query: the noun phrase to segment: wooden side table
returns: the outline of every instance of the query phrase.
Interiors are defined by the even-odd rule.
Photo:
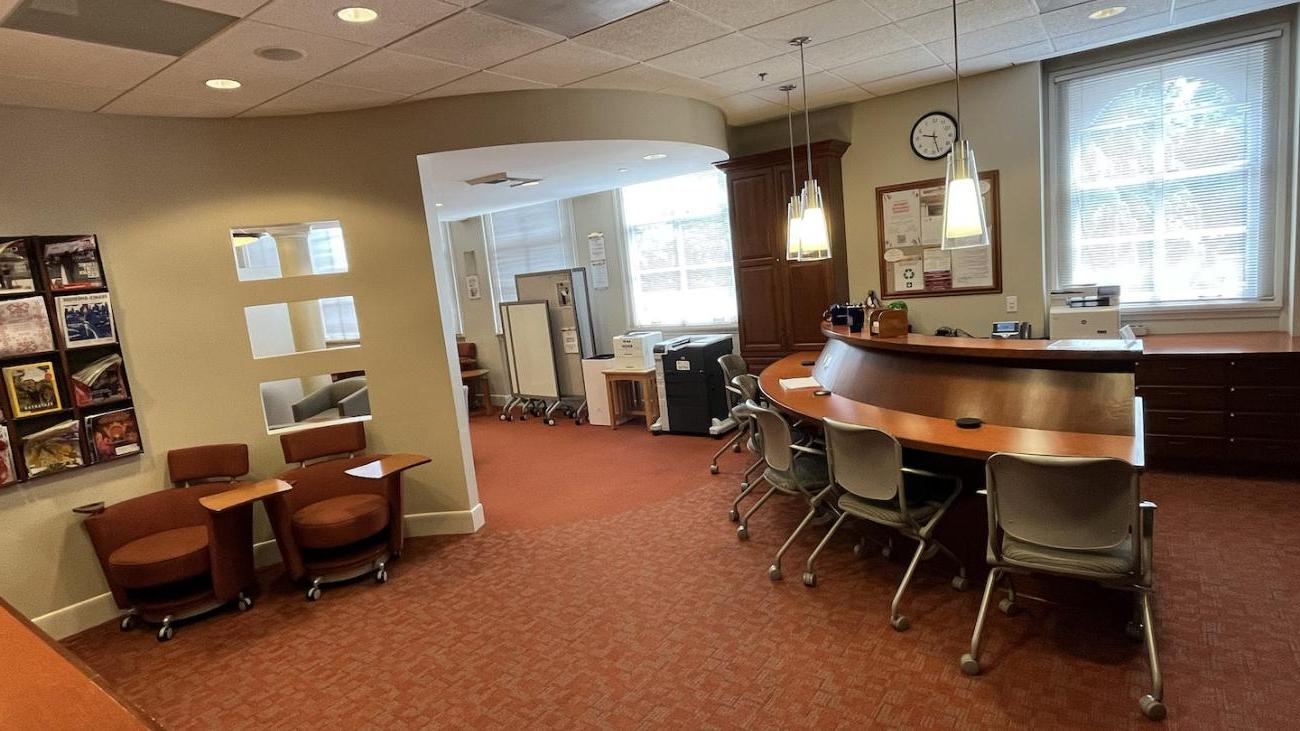
[[[480,396],[483,403],[481,408],[470,413],[492,415],[492,408],[488,369],[473,369],[461,372],[463,383],[471,386],[471,393],[475,387],[470,383],[477,380]]]
[[[605,377],[610,414],[610,426],[615,428],[637,416],[644,416],[648,432],[659,417],[655,368],[633,370],[629,369],[613,369],[603,371]]]

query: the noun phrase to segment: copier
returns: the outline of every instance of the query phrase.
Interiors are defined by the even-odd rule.
[[[1050,294],[1049,335],[1054,340],[1075,339],[1113,339],[1121,337],[1120,306],[1120,286],[1082,285],[1054,291]]]
[[[730,417],[723,373],[717,359],[734,351],[730,335],[695,335],[665,340],[654,346],[654,353],[660,417],[654,431],[684,434],[719,435],[735,427],[734,420]]]

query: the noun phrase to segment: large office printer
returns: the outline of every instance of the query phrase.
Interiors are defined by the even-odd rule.
[[[1049,335],[1055,340],[1076,339],[1107,339],[1120,338],[1120,286],[1082,285],[1050,292]]]
[[[654,353],[660,417],[655,431],[686,434],[719,435],[735,427],[734,420],[730,417],[723,375],[718,359],[734,351],[730,335],[696,335],[665,340],[654,346]]]

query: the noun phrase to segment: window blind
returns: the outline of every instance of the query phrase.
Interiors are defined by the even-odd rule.
[[[701,326],[736,323],[737,311],[725,175],[710,171],[625,187],[621,191],[623,217],[626,230],[633,323],[637,327]]]
[[[344,297],[324,298],[318,300],[325,336],[327,343],[358,341],[360,337],[353,298],[349,295]]]
[[[489,241],[491,245],[491,260],[497,303],[517,301],[515,274],[562,269],[569,266],[571,247],[565,218],[559,200],[488,214]]]
[[[1162,304],[1260,302],[1274,297],[1278,176],[1286,162],[1279,160],[1280,38],[1259,37],[1125,67],[1073,74],[1056,79],[1053,159],[1056,190],[1054,217],[1056,285],[1119,284],[1125,304]]]

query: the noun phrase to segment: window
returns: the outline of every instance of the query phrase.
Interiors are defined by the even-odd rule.
[[[567,207],[557,200],[494,213],[484,216],[487,242],[489,247],[495,299],[496,303],[516,301],[515,274],[563,269],[570,266],[572,247]]]
[[[1055,200],[1051,209],[1055,285],[1119,284],[1123,303],[1147,307],[1204,303],[1231,305],[1270,303],[1275,295],[1279,198],[1286,166],[1279,128],[1282,50],[1279,33],[1275,32],[1147,58],[1141,62],[1053,75],[1051,163]]]
[[[348,264],[342,230],[336,222],[331,224],[313,224],[308,234],[308,244],[313,274],[323,274],[348,272]]]
[[[325,339],[327,347],[359,342],[360,336],[353,299],[351,296],[319,299],[319,304]]]
[[[623,219],[626,230],[633,326],[638,327],[677,327],[735,325],[737,312],[725,175],[710,171],[626,187],[621,190]]]

